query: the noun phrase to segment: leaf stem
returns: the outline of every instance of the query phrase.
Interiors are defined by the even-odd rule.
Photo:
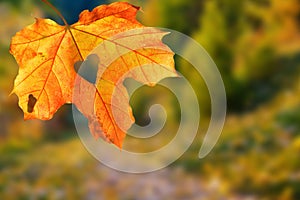
[[[69,25],[66,20],[57,8],[53,5],[47,0],[41,0],[46,4],[52,9],[53,9],[56,14],[62,19],[63,23],[67,26],[69,26]]]

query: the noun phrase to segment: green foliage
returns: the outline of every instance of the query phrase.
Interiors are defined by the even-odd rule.
[[[277,115],[276,119],[280,125],[281,126],[287,131],[295,134],[299,134],[300,130],[300,106],[294,108],[293,109],[287,110],[281,112]]]
[[[201,1],[189,0],[184,1],[180,0],[155,0],[151,1],[146,1],[144,7],[142,8],[148,12],[143,13],[142,18],[143,22],[147,25],[151,26],[155,26],[168,28],[179,31],[184,33],[189,34],[196,28],[198,27],[198,16],[201,15],[202,10],[204,1],[200,0]]]

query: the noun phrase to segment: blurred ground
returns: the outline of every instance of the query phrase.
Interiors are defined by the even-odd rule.
[[[169,167],[154,173],[135,175],[117,172],[102,165],[85,150],[75,131],[69,105],[61,109],[52,120],[45,122],[34,120],[24,122],[15,95],[9,96],[18,67],[13,58],[8,52],[10,39],[18,30],[34,21],[32,16],[46,16],[55,18],[53,12],[38,0],[10,1],[2,1],[0,3],[0,16],[1,20],[0,39],[0,199],[156,199],[300,199],[300,193],[300,18],[300,2],[296,0],[264,0],[260,1],[214,0],[208,1],[184,0],[166,1],[168,0],[130,1],[143,7],[144,12],[139,14],[139,18],[147,25],[171,28],[189,34],[205,47],[217,64],[225,82],[228,98],[228,115],[222,135],[213,151],[205,159],[199,160],[197,156],[210,114],[206,88],[200,76],[195,75],[188,64],[176,57],[177,69],[190,79],[198,93],[202,115],[201,129],[197,138],[189,150],[177,161]],[[170,127],[175,129],[178,117],[173,110],[172,100],[146,88],[142,97],[137,94],[132,103],[138,123],[143,124],[147,119],[147,109],[142,108],[151,103],[156,98],[167,101],[166,107],[172,119]],[[86,3],[77,2],[76,9],[69,4],[52,1],[62,10],[73,10],[72,15],[84,8],[90,8],[97,5],[100,1],[93,1]],[[138,143],[139,148],[148,148]],[[74,16],[68,16],[70,20],[74,20]],[[153,100],[145,99],[153,95]]]

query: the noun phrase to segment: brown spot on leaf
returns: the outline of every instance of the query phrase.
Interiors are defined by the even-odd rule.
[[[28,97],[27,111],[30,113],[32,113],[35,105],[37,101],[37,100],[31,93]]]

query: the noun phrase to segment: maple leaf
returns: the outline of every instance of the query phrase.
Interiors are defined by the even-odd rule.
[[[15,35],[11,40],[10,52],[15,58],[19,66],[19,72],[15,80],[13,92],[19,97],[19,105],[24,113],[24,119],[39,119],[46,120],[51,119],[56,111],[65,103],[74,103],[77,107],[89,121],[89,127],[91,132],[96,138],[101,137],[121,147],[127,130],[135,121],[129,104],[129,99],[126,89],[121,83],[127,76],[146,84],[152,85],[163,78],[171,76],[177,76],[174,67],[173,52],[160,40],[166,34],[154,28],[146,28],[136,20],[136,14],[139,8],[124,2],[98,6],[92,11],[85,10],[80,14],[78,22],[69,26],[60,13],[48,1],[43,0],[55,10],[63,20],[66,26],[62,26],[49,19],[36,19],[35,23],[26,27]],[[104,48],[96,54],[99,59],[97,76],[94,84],[86,80],[75,72],[74,65],[80,61],[83,62],[97,46]],[[116,87],[120,95],[113,95]]]

